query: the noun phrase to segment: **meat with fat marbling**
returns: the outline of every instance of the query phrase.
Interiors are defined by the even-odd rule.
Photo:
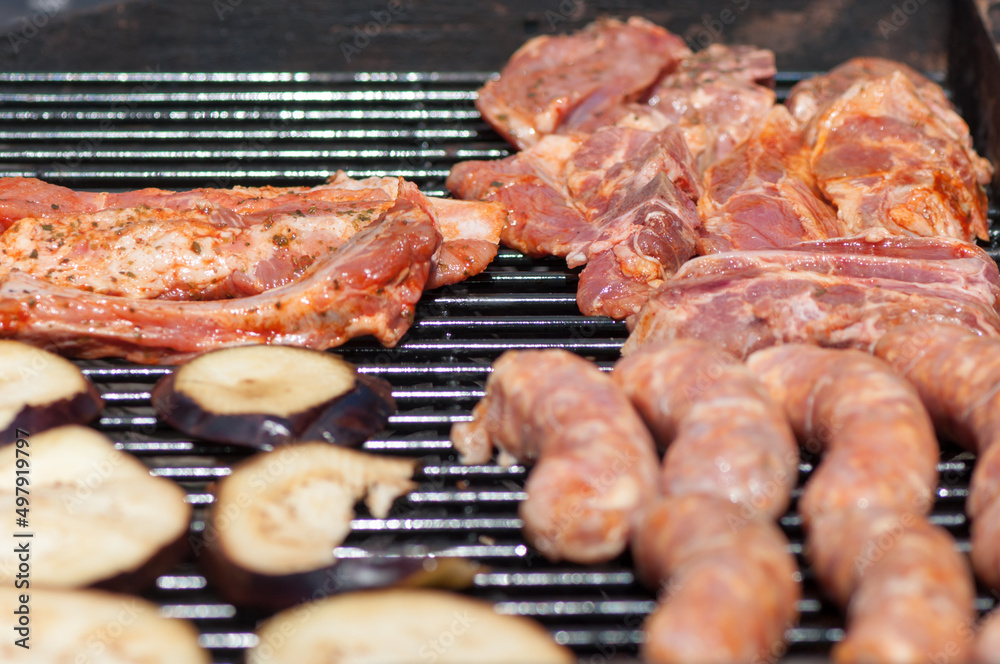
[[[728,155],[746,140],[765,117],[775,102],[773,87],[776,70],[773,52],[751,46],[713,44],[701,51],[684,57],[673,71],[666,74],[650,92],[646,103],[664,116],[665,123],[680,127],[700,173]]]
[[[150,189],[119,193],[78,192],[32,179],[0,178],[0,209],[7,229],[0,238],[0,280],[13,270],[45,280],[48,284],[125,297],[200,300],[254,295],[300,278],[312,264],[329,256],[360,230],[382,218],[400,196],[400,178],[373,178],[354,180],[340,172],[330,183],[316,187],[207,189],[179,192]],[[456,283],[483,270],[495,255],[506,214],[499,206],[426,197],[426,206],[443,238],[427,288]]]
[[[806,241],[826,239],[851,234],[843,232],[835,212],[821,196],[809,167],[809,154],[801,129],[782,106],[774,106],[751,137],[726,158],[715,163],[704,175],[705,190],[697,205],[703,224],[697,250],[701,254],[738,250],[753,250],[784,247]]]
[[[681,338],[698,338],[718,344],[741,358],[768,346],[792,342],[805,342],[826,346],[870,349],[888,329],[908,323],[952,322],[986,336],[1000,336],[1000,274],[994,261],[980,248],[952,238],[889,237],[882,235],[809,242],[782,249],[711,254],[692,259],[653,293],[638,315],[629,320],[630,334],[622,350],[627,355],[649,342]]]
[[[949,236],[971,241],[988,238],[986,186],[992,173],[989,163],[972,150],[968,128],[955,112],[929,105],[907,75],[898,71],[885,78],[858,81],[831,102],[813,119],[810,130],[811,168],[820,189],[837,209],[840,220],[851,235],[875,226],[899,234],[927,236]]]
[[[604,18],[573,34],[553,36],[545,35],[529,40],[512,55],[497,79],[489,82],[479,92],[476,104],[484,119],[519,149],[531,147],[550,134],[594,130],[594,120],[625,103],[639,99],[666,72],[671,70],[690,51],[680,38],[642,18],[634,17],[625,22]]]
[[[14,271],[0,285],[0,337],[15,338],[77,357],[121,357],[132,361],[172,363],[214,348],[252,343],[288,344],[324,349],[344,343],[350,338],[370,334],[386,345],[395,345],[412,323],[415,306],[424,289],[442,240],[426,198],[412,184],[404,183],[393,206],[377,221],[351,237],[339,250],[313,264],[300,279],[254,296],[211,301],[179,301],[140,299],[102,295],[50,284],[43,279]]]
[[[503,243],[532,256],[551,255],[565,257],[570,267],[585,265],[578,287],[577,300],[582,313],[623,318],[636,312],[653,288],[694,254],[699,223],[695,202],[701,190],[680,132],[672,128],[657,132],[624,127],[604,127],[589,135],[548,136],[533,147],[502,160],[462,162],[453,167],[447,181],[448,188],[459,198],[498,202],[508,209],[508,223],[501,236]]]

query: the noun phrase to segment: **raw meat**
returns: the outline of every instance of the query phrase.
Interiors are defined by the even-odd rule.
[[[509,464],[516,461],[532,465],[525,487],[527,497],[519,507],[527,540],[548,559],[588,563],[611,560],[622,553],[630,540],[638,510],[656,495],[658,462],[652,437],[622,391],[593,364],[565,350],[507,351],[494,364],[486,388],[486,395],[474,408],[472,421],[453,425],[450,439],[465,463],[486,463],[496,446],[501,450],[500,463]]]
[[[498,202],[508,209],[508,224],[501,235],[502,243],[532,256],[553,255],[565,257],[570,267],[587,264],[580,276],[577,300],[582,313],[623,318],[636,312],[650,292],[694,253],[699,222],[695,202],[701,190],[688,151],[679,132],[671,127],[657,133],[626,127],[605,127],[589,135],[549,136],[530,149],[497,161],[473,161],[458,163],[452,170],[446,185],[459,198]]]
[[[784,249],[712,254],[691,260],[652,295],[639,314],[629,321],[631,333],[622,350],[627,355],[649,342],[679,338],[699,338],[720,345],[739,357],[778,343],[805,342],[826,346],[870,349],[887,330],[906,323],[952,322],[983,335],[1000,336],[1000,315],[996,312],[1000,296],[1000,274],[990,256],[973,245],[950,238],[889,237],[874,233],[869,236],[805,243]]]

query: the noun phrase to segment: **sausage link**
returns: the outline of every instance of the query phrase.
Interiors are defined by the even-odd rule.
[[[825,452],[825,460],[810,478],[798,506],[806,524],[825,512],[839,513],[849,509],[885,508],[925,514],[933,504],[933,493],[937,483],[938,447],[932,424],[915,390],[893,373],[885,363],[861,351],[825,349],[808,345],[789,344],[760,351],[747,359],[747,366],[761,379],[777,402],[782,403],[796,432],[808,453]]]
[[[973,654],[971,661],[975,664],[1000,664],[1000,610],[995,609],[984,617],[980,624],[977,632],[974,637]]]
[[[972,475],[966,511],[971,520],[972,563],[976,573],[983,582],[994,588],[1000,588],[1000,458],[1000,445],[994,444],[1000,437],[1000,341],[978,336],[955,325],[904,326],[883,336],[873,350],[916,387],[941,433],[976,453],[978,457]]]
[[[922,405],[918,394],[883,361],[859,351],[823,349],[810,346],[788,345],[760,351],[746,361],[786,410],[803,445],[812,452],[825,452],[824,458],[806,484],[799,506],[807,532],[807,552],[820,584],[836,601],[847,607],[848,629],[844,640],[833,649],[836,662],[965,662],[970,652],[969,632],[974,616],[974,584],[971,572],[948,533],[926,521],[936,483],[938,450],[931,419]]]
[[[784,654],[784,631],[795,624],[800,593],[799,572],[784,535],[772,521],[743,518],[739,506],[723,498],[701,495],[663,497],[646,511],[633,541],[633,555],[640,578],[648,585],[663,588],[659,604],[645,624],[644,660],[661,664],[725,664],[772,661]]]
[[[622,391],[592,363],[564,350],[508,351],[496,361],[486,387],[486,396],[473,408],[473,421],[454,425],[450,437],[465,463],[484,463],[490,458],[494,444],[501,450],[501,462],[534,463],[525,486],[527,497],[519,507],[527,540],[549,559],[588,563],[610,560],[625,551],[638,508],[649,503],[656,494],[657,454],[650,434]]]
[[[794,435],[783,412],[771,399],[762,385],[735,356],[720,348],[699,340],[680,340],[653,344],[618,362],[612,373],[612,379],[623,388],[653,433],[658,444],[667,449],[662,467],[660,489],[666,495],[706,494],[722,497],[740,505],[746,519],[758,512],[768,518],[776,518],[787,510],[791,491],[796,484],[799,455]]]
[[[758,662],[772,661],[784,653],[784,633],[796,621],[800,586],[796,562],[789,552],[787,539],[771,520],[786,511],[796,479],[799,456],[794,435],[782,410],[772,401],[758,380],[731,354],[700,340],[682,340],[647,346],[617,363],[611,377],[626,391],[662,446],[668,448],[662,465],[660,489],[664,496],[644,514],[631,549],[639,577],[650,587],[666,586],[658,606],[645,622],[644,658],[657,664]]]

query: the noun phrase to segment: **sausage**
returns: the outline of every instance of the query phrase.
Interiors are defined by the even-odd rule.
[[[836,662],[967,662],[973,633],[975,592],[971,570],[949,534],[918,514],[887,509],[870,509],[821,516],[810,528],[806,544],[819,583],[836,601],[847,606],[848,630],[844,640],[835,646],[832,655]]]
[[[527,540],[549,559],[588,563],[607,561],[621,554],[628,544],[638,507],[649,504],[656,493],[657,454],[651,435],[621,389],[590,362],[562,349],[505,352],[495,363],[486,386],[486,395],[474,408],[472,421],[454,424],[450,439],[465,463],[485,463],[496,445],[501,451],[500,462],[534,463],[525,486],[527,497],[519,507]]]
[[[972,563],[976,573],[985,584],[1000,589],[1000,445],[993,444],[1000,438],[1000,341],[978,336],[960,327],[944,324],[932,326],[906,326],[888,333],[879,340],[874,349],[876,355],[883,358],[916,387],[939,431],[978,455],[971,481],[966,511],[971,520]]]
[[[782,403],[802,444],[812,452],[824,452],[824,458],[806,484],[798,507],[807,531],[807,553],[823,589],[846,608],[848,629],[844,640],[833,649],[836,662],[966,662],[970,651],[969,635],[975,613],[973,575],[949,534],[926,520],[936,485],[938,451],[931,418],[922,406],[918,393],[880,359],[856,350],[837,350],[799,345],[786,345],[761,351],[748,358],[747,366],[762,379],[775,399]]]
[[[1000,610],[994,610],[983,618],[975,635],[973,645],[973,655],[971,661],[975,664],[1000,664]]]
[[[771,399],[762,385],[735,356],[706,342],[691,339],[653,344],[618,362],[612,373],[612,379],[623,388],[653,433],[658,445],[667,449],[660,478],[661,492],[669,495],[704,494],[722,497],[741,505],[744,519],[759,512],[767,518],[776,518],[787,510],[791,491],[797,482],[799,454],[794,435],[782,410]]]
[[[633,555],[639,576],[648,586],[663,586],[660,603],[645,623],[644,661],[666,664],[699,664],[773,661],[784,653],[784,632],[798,620],[797,604],[801,594],[798,569],[783,532],[770,520],[743,518],[739,506],[723,498],[696,494],[661,498],[645,512],[633,542]]]
[[[788,549],[788,540],[772,521],[787,509],[791,492],[797,480],[798,452],[794,435],[782,410],[772,401],[758,380],[731,354],[702,340],[686,340],[650,345],[616,364],[611,377],[630,397],[660,445],[667,448],[660,476],[661,498],[644,513],[633,541],[632,552],[640,579],[650,587],[666,586],[661,602],[645,622],[644,658],[657,664],[773,661],[785,652],[784,633],[797,620],[797,603],[801,592],[797,566]]]
[[[801,442],[809,453],[825,452],[824,462],[811,475],[798,506],[806,525],[821,513],[880,507],[926,514],[932,505],[937,481],[938,446],[932,423],[915,390],[893,373],[885,363],[861,351],[825,349],[808,345],[790,344],[760,351],[747,359],[747,366],[761,379],[777,402],[782,403]]]

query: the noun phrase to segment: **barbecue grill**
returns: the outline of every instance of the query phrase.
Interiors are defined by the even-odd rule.
[[[354,177],[403,175],[431,194],[445,194],[444,178],[459,160],[500,158],[510,149],[480,118],[472,102],[489,72],[331,73],[180,73],[151,71],[132,73],[0,73],[0,174],[39,178],[80,189],[314,184],[342,169]],[[578,273],[557,259],[533,259],[503,248],[486,272],[458,285],[427,292],[418,305],[415,324],[397,347],[389,350],[367,340],[354,340],[338,350],[363,371],[391,381],[399,408],[388,429],[363,446],[368,452],[421,457],[426,463],[418,474],[419,488],[401,500],[386,520],[360,513],[340,553],[357,557],[388,544],[405,547],[403,555],[426,555],[426,547],[485,562],[470,593],[493,602],[500,612],[534,617],[585,661],[635,657],[642,637],[641,624],[656,598],[637,583],[628,557],[595,567],[549,563],[522,541],[517,505],[523,497],[524,467],[460,466],[447,438],[452,423],[465,420],[482,393],[491,362],[507,348],[566,348],[610,368],[626,336],[624,323],[580,315],[574,300]],[[150,403],[151,384],[170,370],[115,361],[79,362],[107,401],[97,426],[160,475],[180,482],[195,508],[192,535],[202,531],[212,482],[226,476],[247,451],[190,440],[157,420]],[[252,631],[263,614],[239,610],[219,598],[191,561],[160,577],[146,596],[160,605],[163,615],[193,620],[216,662],[235,662],[257,641]],[[971,29],[973,37],[950,52],[949,81],[984,150],[998,163],[1000,123],[985,88],[1000,74],[991,42],[971,12],[956,11],[954,30]],[[821,660],[843,633],[842,615],[822,597],[801,555],[803,535],[794,507],[780,521],[803,568],[804,588],[800,624],[788,631],[789,657]],[[968,551],[968,525],[963,511],[972,465],[972,455],[944,443],[938,496],[931,520],[949,530]],[[810,72],[782,71],[777,78],[779,97]],[[981,588],[976,604],[982,612],[994,607],[997,596]],[[1000,258],[995,207],[990,255]],[[799,486],[811,472],[813,459],[802,457]]]

